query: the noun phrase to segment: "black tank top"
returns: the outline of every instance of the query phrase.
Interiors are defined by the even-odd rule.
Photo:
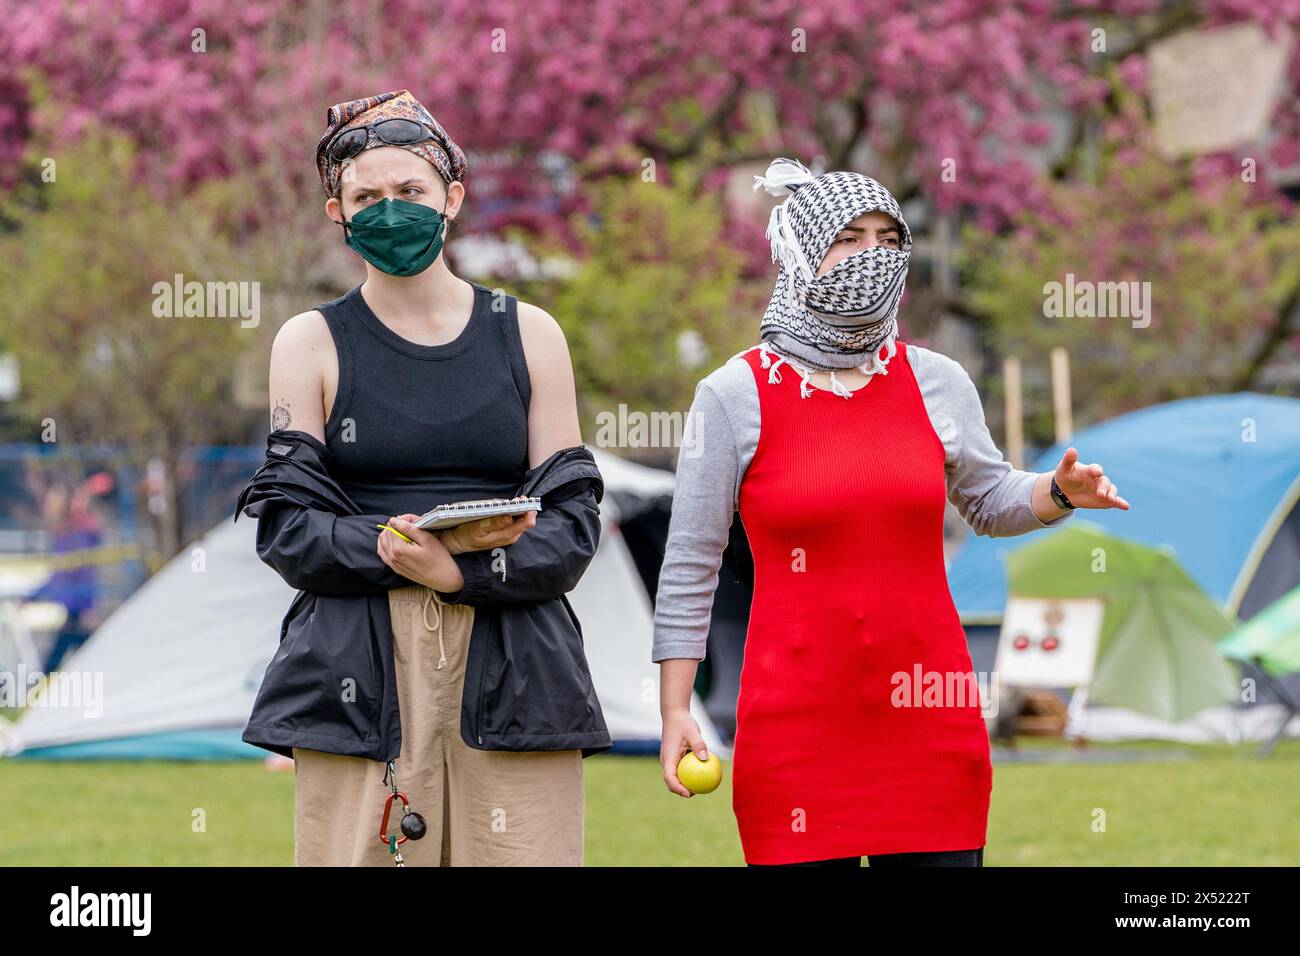
[[[428,346],[405,340],[378,320],[357,287],[337,299],[318,307],[327,320],[338,354],[339,380],[334,404],[325,428],[326,444],[338,461],[334,477],[365,513],[387,516],[424,512],[439,504],[469,499],[513,496],[528,467],[528,417],[530,382],[519,332],[516,298],[503,295],[500,306],[493,308],[494,292],[473,282],[475,302],[466,328],[450,343]]]

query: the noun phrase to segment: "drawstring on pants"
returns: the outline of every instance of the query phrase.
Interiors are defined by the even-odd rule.
[[[447,662],[443,638],[441,605],[444,603],[433,588],[427,588],[422,609],[422,616],[425,627],[429,631],[438,633],[440,656],[437,669],[442,669]],[[437,625],[430,625],[427,612],[431,602],[438,610]]]

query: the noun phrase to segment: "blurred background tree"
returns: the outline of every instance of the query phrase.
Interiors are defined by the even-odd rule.
[[[1013,231],[998,232],[969,225],[964,238],[962,271],[971,309],[988,320],[991,343],[998,353],[1019,355],[1030,366],[1047,369],[1051,348],[1064,345],[1070,351],[1074,407],[1081,418],[1095,422],[1143,406],[1189,396],[1264,387],[1259,373],[1300,331],[1293,327],[1300,284],[1300,222],[1278,203],[1275,193],[1244,176],[1199,178],[1191,161],[1172,162],[1156,155],[1136,98],[1117,89],[1126,106],[1102,131],[1098,181],[1051,183],[1045,209],[1027,213]],[[1129,316],[1047,317],[1045,283],[1065,284],[1067,274],[1089,282],[1150,283],[1149,326],[1135,328]],[[1054,439],[1048,407],[1044,402],[1025,424],[1030,435],[1045,444]]]
[[[594,187],[593,215],[579,215],[573,229],[585,249],[578,272],[556,289],[553,312],[565,332],[574,361],[576,378],[584,384],[580,414],[585,437],[593,434],[597,412],[614,411],[623,403],[632,411],[650,412],[688,408],[698,380],[753,339],[750,321],[767,289],[742,285],[742,257],[727,240],[725,211],[718,197],[699,197],[684,175],[671,184],[610,177]]]
[[[1247,5],[1238,0],[1105,0],[1074,6],[1023,0],[824,0],[812,5],[793,0],[663,0],[649,17],[641,1],[445,0],[432,9],[417,0],[379,0],[347,5],[250,0],[233,9],[217,0],[178,0],[128,6],[98,0],[52,5],[24,0],[0,0],[0,189],[31,177],[29,140],[45,134],[57,159],[92,122],[128,136],[139,171],[171,201],[220,182],[231,185],[217,221],[247,255],[239,277],[262,279],[267,319],[237,364],[253,397],[264,380],[267,343],[281,321],[359,282],[362,271],[324,215],[313,153],[329,104],[382,90],[412,88],[470,153],[467,207],[448,255],[469,265],[472,239],[512,234],[539,256],[564,243],[577,271],[538,277],[464,270],[489,284],[522,284],[569,329],[584,409],[598,408],[621,395],[682,406],[685,382],[756,338],[762,298],[748,288],[775,278],[747,176],[776,154],[870,173],[896,192],[919,239],[901,323],[911,339],[983,353],[990,369],[997,349],[1031,340],[1003,332],[989,313],[1020,308],[971,298],[962,279],[975,276],[975,264],[954,281],[949,243],[968,222],[997,238],[1068,212],[1070,188],[1097,188],[1097,130],[1122,112],[1122,90],[1138,90],[1151,44],[1187,30],[1252,19],[1270,29],[1300,23],[1300,0]],[[687,205],[657,205],[637,177],[647,160],[699,202],[721,200],[722,225],[704,224],[741,258],[729,310],[715,307],[735,265],[719,251],[709,252],[718,279],[677,284],[670,251],[646,270],[665,270],[658,294],[610,256],[584,263],[618,244],[593,240],[590,230],[637,214],[652,218],[644,230],[689,216]],[[1259,160],[1254,196],[1277,190],[1273,177],[1300,157],[1300,44],[1294,44]],[[1221,319],[1241,321],[1246,338],[1261,330],[1257,309],[1281,314],[1300,286],[1286,269],[1244,287],[1268,295]],[[705,364],[665,367],[666,336],[689,322],[704,321]],[[1225,184],[1239,179],[1238,150],[1224,150],[1168,175]],[[1256,215],[1245,211],[1196,224],[1215,248],[1234,247]],[[1151,382],[1172,382],[1184,374],[1177,347],[1143,351]],[[1265,367],[1247,357],[1231,373],[1182,379],[1212,391],[1222,380],[1257,385]],[[1240,346],[1258,359],[1292,352],[1295,335],[1275,322],[1270,342]],[[1137,192],[1162,185],[1155,168],[1130,186],[1137,207],[1158,205]],[[1106,255],[1100,230],[1060,258]],[[620,365],[607,369],[614,331],[596,332],[599,315],[618,323]],[[248,436],[266,427],[256,399],[242,406]],[[1113,397],[1080,408],[1080,423],[1123,402]],[[40,88],[61,111],[42,115]]]
[[[155,513],[154,542],[160,559],[172,556],[184,542],[182,453],[194,444],[242,441],[243,425],[232,413],[232,364],[244,345],[239,317],[156,317],[154,282],[172,283],[177,272],[189,280],[225,279],[248,274],[235,249],[234,239],[222,226],[230,184],[217,182],[170,201],[160,201],[149,182],[140,178],[133,144],[123,135],[92,132],[60,152],[54,181],[23,185],[0,201],[0,214],[15,226],[0,238],[0,344],[17,357],[22,376],[18,405],[25,440],[112,446],[121,461],[143,472],[153,458],[164,466],[166,506]]]

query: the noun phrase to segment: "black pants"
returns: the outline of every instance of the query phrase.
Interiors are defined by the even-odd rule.
[[[870,867],[982,867],[983,847],[969,850],[875,854],[867,856]],[[760,868],[827,866],[840,867],[861,867],[861,856],[846,857],[786,864],[747,864],[751,867]]]

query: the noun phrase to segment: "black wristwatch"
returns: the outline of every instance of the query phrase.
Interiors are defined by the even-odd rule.
[[[1050,496],[1057,506],[1063,509],[1070,510],[1074,510],[1076,506],[1074,506],[1060,488],[1053,473],[1050,488]]]

